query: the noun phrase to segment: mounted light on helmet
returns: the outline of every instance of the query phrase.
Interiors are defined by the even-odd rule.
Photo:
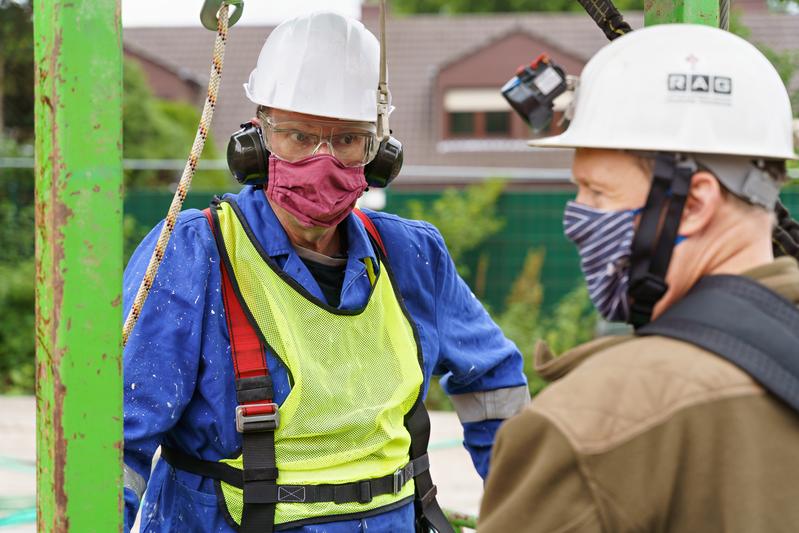
[[[501,92],[511,106],[533,129],[536,133],[546,130],[550,125],[553,115],[554,103],[556,99],[567,91],[569,85],[565,71],[545,54],[541,55],[527,66],[521,66],[513,77],[502,87]]]

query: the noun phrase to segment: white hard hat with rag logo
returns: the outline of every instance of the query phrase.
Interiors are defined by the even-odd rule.
[[[765,56],[744,39],[723,30],[701,25],[674,24],[654,26],[631,32],[613,41],[597,53],[586,65],[580,78],[572,120],[567,130],[558,136],[532,140],[529,145],[545,147],[597,148],[747,156],[768,159],[796,159],[793,146],[792,115],[788,93],[777,72]]]
[[[377,120],[377,93],[379,77],[380,53],[378,40],[358,21],[331,12],[317,12],[284,22],[273,30],[261,50],[256,66],[244,87],[247,97],[256,104],[289,111],[340,119],[373,122]]]

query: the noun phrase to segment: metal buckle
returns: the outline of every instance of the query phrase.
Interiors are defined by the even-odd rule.
[[[280,418],[277,404],[273,403],[264,403],[260,404],[255,404],[241,405],[237,406],[235,412],[236,424],[236,428],[239,433],[243,433],[246,431],[262,431],[275,430],[279,426]],[[246,415],[245,408],[254,408],[257,407],[271,407],[274,413],[268,414]]]
[[[217,23],[218,19],[217,14],[224,4],[226,4],[236,8],[229,16],[228,27],[234,26],[241,16],[243,11],[244,0],[206,0],[201,9],[200,18],[203,26],[210,30],[217,31]]]
[[[413,463],[411,462],[405,466],[397,470],[393,475],[393,493],[398,494],[409,480],[412,479],[414,474],[413,469]]]

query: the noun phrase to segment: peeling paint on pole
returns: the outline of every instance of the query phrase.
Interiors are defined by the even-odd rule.
[[[719,27],[719,0],[645,0],[644,6],[645,12],[645,25],[650,26],[655,24],[672,23],[688,23],[708,25],[715,27]]]
[[[121,152],[122,70],[120,8],[118,0],[47,1],[33,3],[36,71],[36,248],[37,438],[38,532],[110,532],[122,530],[122,390],[121,367],[122,156]]]

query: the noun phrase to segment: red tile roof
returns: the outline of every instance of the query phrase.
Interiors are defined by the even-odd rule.
[[[435,86],[437,74],[441,69],[510,34],[521,31],[586,62],[608,40],[584,12],[548,13],[443,16],[439,15],[393,16],[388,21],[388,53],[390,85],[396,110],[391,119],[392,130],[406,147],[406,163],[416,165],[437,165],[560,168],[568,166],[569,156],[561,152],[540,150],[496,152],[488,150],[458,152],[448,145],[442,145],[446,150],[438,150],[437,108]],[[254,105],[246,99],[242,87],[255,63],[262,45],[272,27],[236,26],[230,32],[219,101],[213,127],[217,143],[223,148],[230,133],[254,114]],[[195,28],[125,28],[124,41],[154,57],[162,57],[168,64],[186,67],[197,79],[208,80],[214,33],[202,28]],[[751,40],[765,44],[777,50],[799,50],[799,16],[748,13],[741,16],[741,20],[751,31]],[[624,17],[634,29],[643,26],[642,13],[627,13]],[[367,26],[376,31],[376,20],[364,20]],[[799,75],[792,84],[799,89]],[[538,53],[530,50],[531,59]]]

